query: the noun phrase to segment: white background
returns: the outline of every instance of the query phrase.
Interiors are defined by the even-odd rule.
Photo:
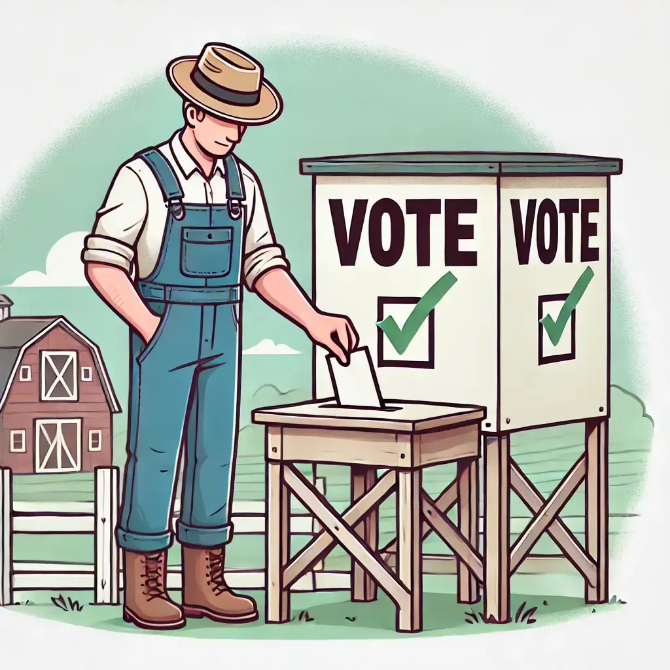
[[[668,658],[668,607],[667,532],[670,369],[667,351],[670,324],[667,293],[668,159],[670,155],[668,83],[670,3],[652,0],[535,2],[524,0],[454,2],[447,0],[242,1],[182,0],[48,1],[4,0],[0,22],[0,60],[2,67],[0,195],[13,187],[47,144],[77,122],[77,118],[139,77],[155,73],[173,56],[198,52],[204,41],[221,40],[249,47],[288,36],[355,40],[428,60],[486,89],[550,138],[558,150],[623,157],[624,175],[613,179],[612,215],[615,248],[623,250],[633,274],[638,325],[644,334],[650,383],[644,397],[657,425],[643,506],[644,524],[623,562],[613,564],[612,590],[630,603],[618,611],[531,631],[414,640],[316,643],[274,643],[191,640],[93,631],[0,611],[0,644],[3,668],[58,667],[211,667],[400,667],[402,663],[430,667],[662,667],[661,657]]]

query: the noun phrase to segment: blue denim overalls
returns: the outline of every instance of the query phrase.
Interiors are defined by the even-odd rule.
[[[159,259],[153,274],[136,284],[150,309],[163,319],[147,346],[134,331],[131,335],[131,378],[128,453],[121,513],[117,534],[120,546],[133,552],[154,552],[172,545],[171,513],[181,441],[185,442],[182,508],[177,527],[178,542],[208,548],[228,542],[231,536],[230,513],[238,416],[240,336],[238,318],[241,296],[241,267],[245,228],[244,192],[237,160],[230,154],[225,160],[227,204],[183,204],[183,193],[170,165],[158,150],[150,149],[138,154],[151,168],[161,187],[169,215]]]

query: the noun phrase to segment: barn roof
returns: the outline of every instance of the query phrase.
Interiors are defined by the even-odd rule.
[[[99,349],[96,344],[87,338],[63,317],[13,317],[0,321],[0,411],[3,406],[20,360],[25,350],[59,322],[75,336],[91,348],[104,391],[112,411],[119,412],[121,408],[115,395]]]
[[[23,346],[55,321],[57,317],[32,318],[14,317],[0,321],[0,395],[5,390]]]
[[[0,294],[0,306],[10,306],[10,307],[14,304],[8,296],[4,294]]]

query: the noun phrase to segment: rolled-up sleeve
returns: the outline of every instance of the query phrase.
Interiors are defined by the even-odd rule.
[[[276,242],[272,228],[266,202],[260,184],[255,175],[251,175],[252,191],[247,197],[248,213],[248,223],[245,246],[244,267],[244,275],[247,288],[252,291],[259,277],[270,269],[278,268],[289,269],[289,264],[285,256],[284,249]]]
[[[145,223],[148,209],[146,192],[139,176],[129,165],[125,165],[118,172],[109,190],[103,205],[98,211],[92,233],[86,238],[82,258],[85,263],[89,262],[100,263],[119,267],[132,275],[135,256],[135,245]]]

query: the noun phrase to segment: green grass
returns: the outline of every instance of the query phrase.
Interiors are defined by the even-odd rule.
[[[409,636],[395,632],[396,611],[393,604],[381,590],[377,601],[369,603],[351,603],[347,592],[294,593],[291,597],[291,621],[281,625],[265,625],[264,620],[264,594],[260,591],[247,591],[258,602],[261,613],[260,621],[242,626],[226,626],[206,620],[188,620],[186,628],[176,631],[155,633],[141,630],[123,622],[121,606],[86,606],[80,611],[64,611],[49,602],[50,593],[29,593],[32,605],[7,608],[20,613],[103,630],[184,637],[221,639],[226,638],[249,639],[384,639]],[[470,612],[481,612],[482,604],[466,605],[455,602],[455,577],[425,577],[424,582],[423,617],[424,631],[411,637],[478,634],[541,627],[577,617],[604,613],[626,605],[615,596],[610,603],[596,606],[584,605],[580,580],[563,575],[559,577],[545,576],[516,576],[517,589],[512,598],[512,621],[508,624],[483,624],[479,615],[477,625],[472,624]],[[522,604],[522,615],[532,610],[532,615],[523,620],[514,620]],[[170,593],[175,600],[179,602],[179,593]]]

